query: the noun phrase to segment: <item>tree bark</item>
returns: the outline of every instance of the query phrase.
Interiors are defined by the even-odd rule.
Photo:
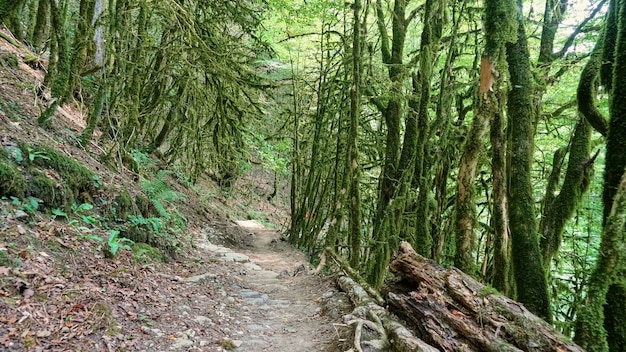
[[[348,165],[346,170],[349,170],[350,188],[349,194],[350,230],[349,234],[350,250],[350,263],[353,268],[359,268],[361,261],[361,218],[360,185],[360,172],[358,158],[358,120],[360,116],[360,96],[361,74],[361,33],[360,12],[362,9],[361,0],[355,0],[353,7],[353,33],[352,62],[352,85],[350,91],[350,124],[348,136],[348,154],[346,159]]]
[[[390,263],[390,270],[403,279],[397,286],[402,288],[403,293],[388,292],[387,299],[394,313],[405,319],[410,326],[416,329],[416,335],[427,343],[443,351],[571,351],[582,352],[582,349],[557,332],[547,323],[533,314],[521,304],[501,295],[495,294],[493,290],[481,284],[466,274],[455,268],[446,269],[416,253],[407,242],[403,242],[398,253]]]
[[[0,0],[0,23],[7,18],[12,11],[18,8],[21,4],[23,0]]]
[[[512,260],[518,300],[523,303],[534,313],[549,321],[551,320],[551,311],[548,290],[540,252],[531,182],[531,170],[533,150],[535,109],[532,95],[534,90],[527,42],[523,22],[521,1],[518,0],[517,12],[518,24],[518,38],[516,43],[507,44],[507,61],[509,65],[511,88],[508,97],[509,154],[508,173],[509,184],[508,191],[508,210],[512,244]]]

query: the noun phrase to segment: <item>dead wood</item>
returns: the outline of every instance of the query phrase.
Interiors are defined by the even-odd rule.
[[[431,345],[445,351],[574,351],[579,352],[584,350],[560,334],[554,331],[550,325],[530,312],[521,304],[501,295],[494,294],[494,290],[482,284],[455,268],[446,269],[416,253],[408,242],[403,242],[398,253],[390,263],[390,270],[414,287],[411,291],[403,293],[388,292],[386,299],[392,311],[403,319],[415,329],[417,336]]]
[[[355,351],[383,351],[412,352],[436,352],[441,351],[433,347],[418,338],[408,329],[400,323],[371,297],[365,289],[355,281],[347,276],[342,276],[337,280],[338,284],[343,291],[347,293],[355,307],[352,313],[344,317],[344,322],[348,325],[353,326],[353,346]]]

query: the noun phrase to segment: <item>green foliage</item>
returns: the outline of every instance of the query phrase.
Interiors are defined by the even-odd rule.
[[[0,112],[4,112],[10,119],[14,121],[19,120],[26,119],[27,117],[20,102],[18,101],[10,101],[6,102],[0,100]],[[5,146],[6,149],[10,146]]]
[[[120,232],[116,230],[110,230],[109,235],[107,239],[106,245],[103,249],[105,256],[110,259],[114,259],[120,249],[132,250],[131,245],[135,243],[127,238],[119,237]]]
[[[19,147],[13,146],[6,146],[3,152],[6,153],[6,157],[13,159],[16,163],[21,164],[24,160],[23,156],[22,151]]]
[[[27,199],[21,200],[19,198],[11,196],[10,199],[11,199],[11,203],[16,206],[23,211],[29,214],[34,214],[39,208],[39,206],[40,200],[36,198],[32,197],[28,197]]]
[[[268,141],[262,134],[255,133],[257,134],[245,133],[244,138],[246,145],[251,146],[251,151],[253,155],[259,158],[264,168],[268,168],[278,175],[288,175],[288,156],[290,152],[290,147],[286,140],[280,140],[273,144]]]
[[[141,185],[144,191],[147,195],[154,208],[159,216],[173,223],[180,229],[184,228],[186,220],[174,207],[171,212],[168,208],[173,202],[185,200],[185,196],[182,194],[171,189],[165,178],[173,172],[166,170],[161,170],[150,180],[142,178]]]

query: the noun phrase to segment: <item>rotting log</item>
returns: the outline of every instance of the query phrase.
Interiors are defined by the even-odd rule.
[[[412,332],[399,322],[372,298],[364,288],[348,276],[340,276],[337,281],[341,289],[348,294],[355,308],[352,313],[344,317],[344,322],[348,325],[353,326],[353,351],[386,351],[409,352],[439,352],[440,350],[429,345],[415,336]]]
[[[494,290],[478,282],[466,274],[455,268],[446,269],[416,253],[408,242],[402,242],[398,253],[389,264],[390,270],[402,279],[402,288],[413,287],[407,292],[390,292],[385,296],[391,310],[414,328],[416,335],[430,345],[444,351],[539,351],[580,352],[585,351],[557,332],[547,323],[530,312],[521,304],[501,295],[493,294]]]

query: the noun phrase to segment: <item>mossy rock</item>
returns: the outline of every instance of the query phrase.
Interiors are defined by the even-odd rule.
[[[123,191],[117,195],[113,201],[110,208],[109,207],[110,218],[117,220],[122,220],[127,219],[129,215],[137,215],[137,209],[130,194],[125,191]]]
[[[120,232],[120,237],[126,238],[132,240],[136,244],[143,243],[160,250],[163,255],[161,260],[165,261],[177,258],[177,249],[161,235],[157,235],[152,228],[144,224],[136,224],[131,226],[130,226],[125,230]]]
[[[135,243],[132,247],[132,252],[138,254],[143,255],[152,260],[164,263],[165,259],[162,253],[159,249],[152,246],[146,243]]]
[[[36,174],[29,180],[27,190],[28,195],[42,200],[45,206],[49,208],[59,208],[67,211],[74,202],[75,198],[72,190],[64,184],[57,183],[57,182],[42,174]]]
[[[158,214],[153,204],[146,196],[142,195],[137,195],[135,198],[135,203],[139,211],[144,218],[148,218],[153,217],[158,215]]]
[[[12,196],[20,198],[24,197],[25,192],[26,188],[26,183],[24,177],[22,173],[12,162],[5,158],[0,158],[0,196]]]
[[[85,195],[94,193],[95,189],[95,174],[81,165],[73,159],[62,154],[53,148],[45,147],[38,147],[27,150],[28,155],[38,155],[41,157],[33,157],[32,163],[43,168],[50,168],[55,170],[62,177],[64,182],[73,192],[75,198],[79,198],[80,201],[87,201],[90,199],[82,199]]]

